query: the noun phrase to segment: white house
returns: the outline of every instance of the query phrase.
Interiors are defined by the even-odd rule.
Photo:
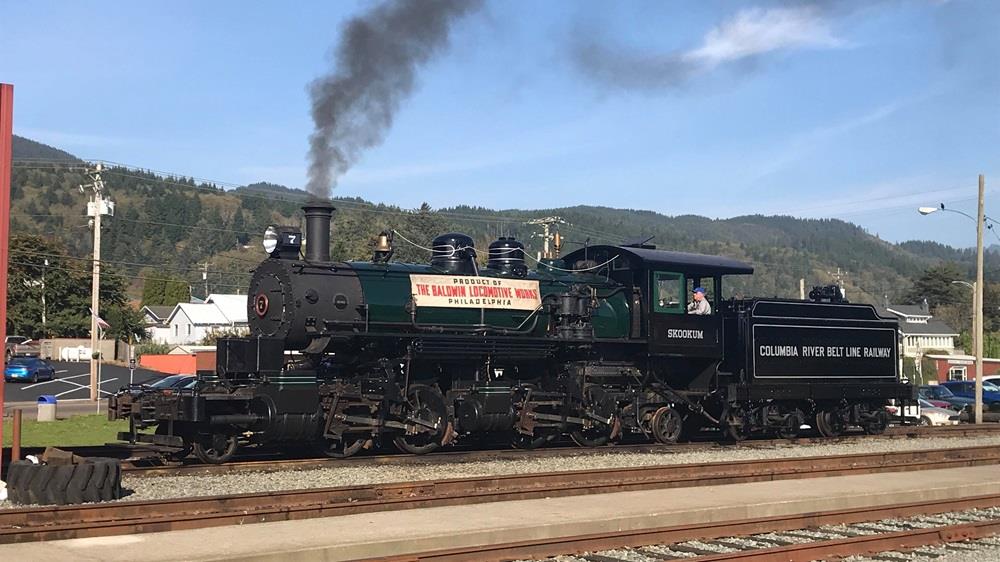
[[[172,344],[196,344],[210,334],[226,331],[244,333],[248,332],[247,313],[247,295],[239,295],[213,294],[208,297],[204,303],[180,303],[175,306],[168,319],[167,333],[163,343]]]
[[[943,322],[934,319],[926,307],[922,305],[888,305],[883,312],[883,316],[896,317],[900,320],[899,324],[903,345],[903,356],[916,359],[919,365],[919,359],[929,351],[942,351],[949,354],[954,353],[955,347],[954,339],[959,335],[957,331]]]

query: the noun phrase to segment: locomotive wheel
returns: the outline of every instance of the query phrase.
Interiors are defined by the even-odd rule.
[[[873,413],[871,418],[864,425],[864,430],[867,435],[882,435],[888,427],[889,423],[889,418],[887,412],[881,410]]]
[[[574,430],[569,434],[574,443],[582,447],[598,447],[606,445],[611,441],[612,436],[620,426],[617,416],[614,416],[610,424],[606,424],[595,421],[591,427]]]
[[[321,452],[326,456],[332,458],[345,458],[353,456],[363,449],[366,440],[363,438],[354,438],[346,436],[339,440],[325,440],[321,448]]]
[[[197,458],[203,462],[209,464],[221,464],[227,462],[232,458],[238,447],[238,441],[235,435],[217,434],[207,436],[201,436],[193,442],[193,450]]]
[[[525,435],[520,433],[516,433],[512,436],[511,445],[514,449],[531,450],[541,447],[550,440],[550,436],[544,435]]]
[[[650,423],[652,432],[655,439],[662,444],[673,444],[678,442],[682,436],[684,423],[683,419],[677,410],[668,406],[665,406],[660,408],[654,413]]]
[[[435,429],[419,426],[423,431],[408,435],[401,435],[394,438],[393,442],[402,452],[414,454],[425,454],[440,448],[445,431],[447,413],[444,400],[439,391],[427,385],[414,384],[410,386],[407,397],[406,416],[415,418],[429,425],[433,425]]]
[[[741,409],[732,409],[723,419],[723,434],[727,440],[734,442],[741,442],[750,437],[750,429],[744,422],[744,420]]]
[[[794,439],[798,437],[800,432],[800,428],[803,422],[802,414],[797,410],[786,415],[782,421],[781,426],[777,428],[777,434],[779,438],[786,439]]]
[[[193,446],[189,439],[185,438],[184,441],[184,447],[176,452],[167,453],[166,458],[172,461],[181,461],[191,454]],[[168,435],[168,423],[161,423],[157,425],[155,432],[156,435]],[[179,422],[175,422],[175,427],[177,426]]]
[[[843,422],[840,418],[834,411],[822,410],[816,414],[816,427],[820,434],[825,437],[837,437],[843,434],[846,428]]]

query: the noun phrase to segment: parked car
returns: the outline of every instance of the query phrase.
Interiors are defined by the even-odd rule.
[[[956,410],[962,410],[967,406],[973,404],[975,399],[956,396],[948,387],[939,384],[937,385],[926,385],[918,387],[918,397],[927,400],[933,404],[936,402],[943,402],[950,405],[946,406]]]
[[[4,378],[6,382],[30,382],[34,383],[44,380],[54,380],[55,368],[45,360],[31,357],[27,358],[16,357],[10,360],[4,370]]]
[[[959,397],[968,398],[973,401],[975,397],[975,381],[947,381],[939,385],[947,388],[954,394]],[[983,399],[984,405],[988,406],[994,403],[1000,403],[1000,388],[989,382],[983,382]]]
[[[170,389],[174,389],[178,390],[192,388],[197,381],[196,375],[180,374],[177,375],[169,375],[147,386],[147,388],[159,390]]]
[[[955,425],[959,423],[960,416],[955,410],[936,407],[931,403],[926,400],[921,399],[917,401],[920,405],[920,410],[919,425],[929,426],[950,425]]]
[[[11,335],[5,337],[5,352],[4,357],[5,363],[16,357],[38,357],[40,354],[40,345],[29,338],[22,336]]]

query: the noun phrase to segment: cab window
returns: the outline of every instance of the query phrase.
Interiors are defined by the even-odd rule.
[[[654,305],[654,311],[665,313],[683,314],[685,310],[685,297],[684,293],[685,285],[685,279],[684,275],[678,273],[662,272],[656,272],[654,275],[654,290],[655,296]]]

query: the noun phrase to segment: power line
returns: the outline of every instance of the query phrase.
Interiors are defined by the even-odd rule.
[[[185,272],[202,272],[203,268],[188,268],[177,266],[169,266],[162,264],[131,262],[116,260],[103,260],[98,260],[100,264],[119,266],[144,267],[152,267],[174,271]],[[16,250],[12,250],[12,254],[28,255],[32,256],[64,259],[91,262],[93,258],[78,257],[74,256],[31,251]],[[252,276],[249,273],[225,272],[230,275],[235,275]]]
[[[112,271],[104,274],[110,277],[119,277],[125,279],[132,279],[146,281],[154,281],[175,282],[179,280],[175,278],[165,278],[145,276],[126,276],[116,272]],[[53,265],[46,266],[46,268],[75,273],[86,273],[86,270],[77,269],[73,268]],[[12,260],[8,263],[29,267],[41,267],[39,264]],[[213,283],[214,286],[235,287],[241,289],[246,289],[246,285],[238,284]]]

